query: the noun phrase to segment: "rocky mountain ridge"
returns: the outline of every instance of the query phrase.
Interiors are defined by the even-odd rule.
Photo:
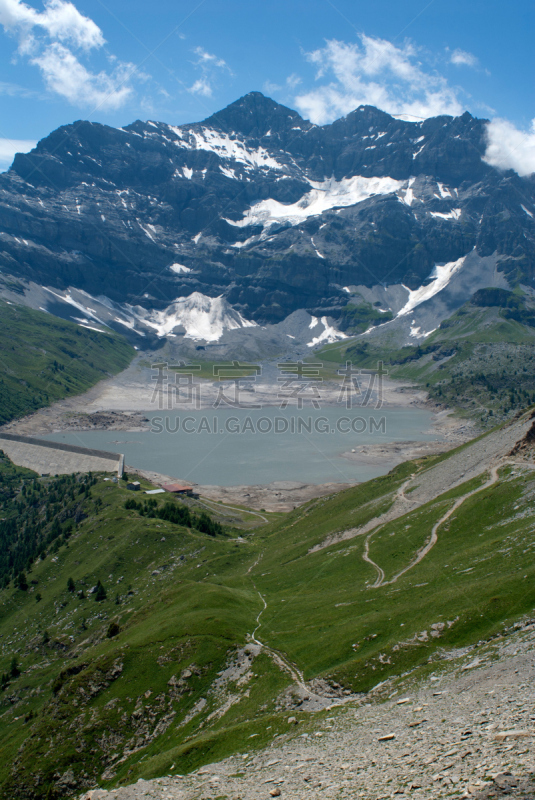
[[[407,122],[365,105],[330,125],[317,126],[255,91],[200,123],[179,126],[139,120],[121,130],[83,120],[60,128],[41,141],[30,154],[17,154],[9,172],[0,176],[0,267],[2,273],[63,291],[71,287],[124,304],[162,312],[174,301],[197,292],[210,298],[221,297],[249,322],[278,323],[298,308],[336,319],[353,291],[398,286],[412,292],[426,285],[436,266],[455,262],[471,253],[482,259],[493,258],[503,286],[520,281],[532,285],[535,254],[535,189],[533,178],[521,178],[512,171],[503,173],[486,163],[485,122],[468,114]],[[478,267],[470,289],[488,285],[487,273],[478,281]]]

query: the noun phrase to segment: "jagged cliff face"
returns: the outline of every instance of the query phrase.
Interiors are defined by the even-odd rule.
[[[122,130],[83,121],[57,129],[27,155],[18,154],[10,171],[0,177],[0,270],[60,290],[70,286],[120,302],[162,310],[177,298],[197,292],[213,297],[222,296],[248,320],[276,323],[298,308],[335,316],[348,297],[343,287],[403,284],[413,291],[424,283],[437,263],[453,262],[474,250],[483,258],[496,253],[500,270],[510,279],[534,285],[535,183],[512,172],[502,173],[485,163],[485,122],[465,114],[458,118],[443,116],[416,123],[396,119],[372,107],[362,107],[330,125],[318,127],[259,93],[251,93],[203,122],[180,126],[138,121]]]

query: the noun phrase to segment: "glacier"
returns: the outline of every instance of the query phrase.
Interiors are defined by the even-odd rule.
[[[388,177],[371,177],[356,176],[336,181],[333,177],[323,181],[308,181],[312,188],[295,203],[287,205],[271,198],[258,202],[246,211],[242,220],[225,219],[230,225],[244,227],[251,225],[263,225],[264,227],[284,222],[296,225],[311,216],[316,216],[336,207],[348,207],[361,202],[375,195],[385,195],[400,191],[407,183]]]

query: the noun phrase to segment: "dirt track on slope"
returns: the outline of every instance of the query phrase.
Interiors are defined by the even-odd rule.
[[[463,447],[435,465],[412,477],[403,484],[402,491],[398,490],[390,509],[382,515],[374,518],[362,526],[345,530],[329,536],[321,543],[312,548],[311,553],[341,541],[347,540],[378,530],[387,523],[415,510],[428,502],[458,486],[496,468],[508,459],[512,450],[524,439],[532,427],[533,421],[529,413],[525,413],[518,419],[470,443],[468,447]],[[515,460],[530,466],[534,466],[532,450],[526,450],[523,455],[519,455]]]
[[[314,716],[298,725],[288,723],[288,733],[277,736],[265,750],[242,753],[184,776],[175,775],[138,783],[110,792],[95,790],[84,795],[84,800],[207,800],[218,796],[235,800],[268,800],[275,795],[287,800],[352,799],[374,800],[406,796],[419,800],[439,800],[449,797],[483,800],[505,796],[516,800],[533,798],[533,751],[535,735],[532,707],[535,700],[535,625],[528,619],[523,630],[506,635],[502,640],[453,654],[454,662],[444,662],[420,684],[394,690],[386,684],[362,701],[353,701],[319,718]],[[386,702],[377,702],[378,694],[389,697]]]

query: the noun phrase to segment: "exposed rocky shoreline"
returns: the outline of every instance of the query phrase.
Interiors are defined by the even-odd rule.
[[[184,481],[205,499],[230,506],[234,505],[243,506],[259,511],[276,512],[283,512],[290,511],[308,501],[340,491],[356,484],[339,483],[309,484],[297,481],[278,481],[263,485],[246,485],[224,486],[194,484]],[[127,474],[135,473],[158,485],[163,485],[177,480],[176,476],[169,476],[146,470],[131,468],[126,465]]]
[[[82,395],[62,400],[25,417],[6,424],[1,430],[22,435],[36,436],[66,431],[107,431],[137,432],[150,430],[150,415],[162,412],[159,398],[155,394],[150,370],[142,366],[143,360],[140,355],[129,368],[113,378],[103,381]],[[363,445],[341,454],[346,459],[381,468],[386,472],[404,461],[444,451],[469,440],[476,432],[472,423],[453,417],[451,411],[429,406],[425,391],[412,385],[383,379],[382,408],[424,408],[432,411],[434,416],[432,427],[427,433],[436,433],[436,439],[427,442],[407,441]],[[309,500],[347,488],[351,483],[308,484],[298,481],[278,481],[269,485],[195,486],[199,493],[215,501],[246,506],[259,510],[276,511],[288,511]],[[275,379],[256,386],[254,399],[267,408],[280,405],[280,387]],[[220,387],[219,383],[207,380],[202,382],[202,408],[212,408]],[[333,382],[325,382],[321,387],[322,404],[326,406],[336,405],[341,387]],[[155,483],[181,479],[181,475],[165,476],[150,473]],[[148,472],[130,467],[126,468],[148,476]]]

